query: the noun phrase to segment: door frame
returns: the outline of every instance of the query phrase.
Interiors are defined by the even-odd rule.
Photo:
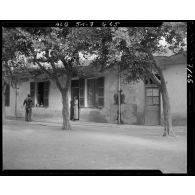
[[[151,89],[155,88],[158,88],[159,90],[159,106],[158,104],[159,108],[158,117],[159,117],[159,121],[158,125],[161,125],[161,94],[160,90],[158,86],[154,84],[146,84],[148,85],[144,84],[144,88],[145,92],[144,93],[145,97],[144,100],[145,98],[144,102],[145,100],[144,113],[144,125],[153,126],[152,124],[146,124],[146,112],[147,108],[146,99],[147,95],[146,97],[146,92],[148,88],[153,88]]]

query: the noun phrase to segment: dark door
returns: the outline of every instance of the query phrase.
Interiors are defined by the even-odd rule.
[[[159,125],[160,123],[160,93],[158,88],[156,87],[146,87],[145,105],[145,124],[148,125]]]
[[[78,98],[79,98],[79,88],[72,88],[71,91],[71,99],[72,101],[75,96]]]
[[[78,98],[79,98],[79,80],[72,80],[71,83],[71,99],[72,101],[75,96]]]

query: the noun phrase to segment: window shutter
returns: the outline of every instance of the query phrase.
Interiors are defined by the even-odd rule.
[[[10,85],[8,84],[6,85],[5,98],[5,106],[9,106],[10,104]]]
[[[47,107],[49,106],[49,87],[50,83],[51,82],[48,81],[44,82],[44,106]]]
[[[88,106],[90,107],[94,106],[95,102],[94,101],[95,92],[94,89],[94,79],[88,79],[87,82],[87,98]]]
[[[105,106],[104,105],[104,77],[100,77],[102,78],[98,78],[97,81],[97,85],[96,90],[97,90],[96,92],[97,96],[96,94],[97,100],[97,105],[101,107]]]
[[[79,105],[80,107],[84,107],[85,97],[84,99],[85,87],[85,79],[79,79]]]
[[[104,77],[100,77],[102,78],[94,79],[88,79],[87,82],[87,96],[88,106],[91,107],[95,107],[93,106],[99,107],[103,107],[104,105]]]
[[[30,95],[32,99],[33,103],[33,107],[34,106],[35,100],[35,82],[30,82]]]

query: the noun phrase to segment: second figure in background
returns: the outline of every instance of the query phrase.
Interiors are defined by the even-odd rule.
[[[72,101],[71,99],[71,108],[70,119],[73,120],[79,120],[79,104],[77,96],[76,95]]]
[[[79,120],[79,104],[77,96],[75,96],[74,99],[74,120]]]

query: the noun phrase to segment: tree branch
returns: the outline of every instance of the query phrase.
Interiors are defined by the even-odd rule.
[[[47,76],[51,76],[49,77],[54,78],[54,75],[51,73],[43,66],[41,64],[37,59],[34,59],[34,62],[38,64],[37,65],[41,68],[40,69],[46,73],[47,74],[49,75]]]
[[[154,83],[160,88],[161,88],[161,83],[159,79],[154,75],[156,74],[153,74],[150,70],[146,69],[147,73]]]
[[[68,64],[65,59],[61,56],[59,56],[59,58],[62,62],[65,69],[65,72],[68,73],[70,72],[70,68]]]
[[[160,71],[161,70],[159,65],[158,67],[158,63],[154,58],[154,57],[149,49],[145,49],[145,50],[149,56],[149,57],[152,61],[154,63],[152,63],[157,70]]]
[[[62,93],[63,89],[58,78],[59,77],[55,77],[56,84],[58,88]]]
[[[10,63],[8,62],[6,63],[5,61],[4,64],[5,69],[8,74],[7,76],[9,81],[11,81],[9,83],[7,82],[6,81],[4,78],[5,81],[6,83],[11,84],[12,87],[14,88],[15,85],[13,85],[17,82],[15,76],[14,78],[13,70],[12,72],[11,68],[8,63]],[[15,63],[11,61],[9,62],[11,63]],[[5,76],[6,78],[6,75]]]
[[[154,56],[153,56],[151,51],[149,50],[151,49],[146,49],[148,48],[142,50],[145,52],[146,52],[151,60],[152,66],[153,64],[156,70],[157,70],[160,75],[161,73],[161,69],[160,67],[154,58]],[[146,69],[146,70],[150,77],[153,81],[153,83],[154,81],[156,85],[157,84],[161,89],[161,81],[154,75],[156,74],[153,74],[151,70]]]

